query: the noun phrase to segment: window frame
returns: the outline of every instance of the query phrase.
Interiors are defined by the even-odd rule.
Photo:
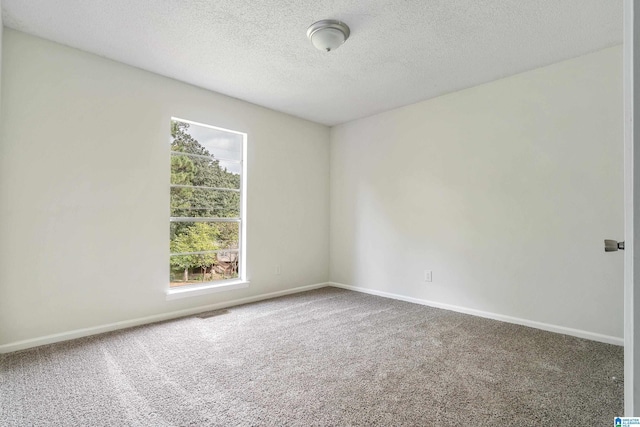
[[[239,163],[240,167],[240,187],[237,191],[240,195],[239,217],[230,218],[208,217],[172,217],[169,209],[169,224],[174,222],[239,223],[238,248],[238,277],[199,283],[187,284],[181,286],[171,287],[169,282],[167,286],[166,296],[168,300],[179,298],[248,287],[246,272],[246,215],[247,183],[247,133],[171,116],[170,122],[176,121],[215,130],[242,136],[242,152],[240,161],[232,159],[220,158],[213,156],[200,156],[198,157],[210,158],[220,161]],[[178,188],[183,186],[178,184],[174,185],[169,178],[169,194],[174,186]],[[202,251],[208,253],[229,252],[229,249],[220,249],[213,251]],[[172,254],[170,248],[167,260],[172,256],[179,256],[191,253],[180,253]],[[169,158],[173,156],[170,144],[169,146]],[[192,188],[208,188],[199,186],[192,186]],[[234,189],[219,189],[229,191],[234,191]]]

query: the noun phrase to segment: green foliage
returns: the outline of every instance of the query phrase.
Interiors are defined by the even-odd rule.
[[[171,159],[171,183],[181,185],[193,185],[194,175],[195,177],[196,167],[193,162],[189,157],[181,155],[173,155]]]
[[[218,228],[220,233],[218,238],[221,248],[228,249],[234,249],[238,247],[239,231],[239,223],[219,223]]]
[[[213,251],[220,249],[216,242],[220,232],[215,224],[207,223],[193,223],[182,233],[175,236],[170,244],[171,252],[175,253]],[[206,268],[210,267],[216,263],[216,253],[210,254],[200,254],[177,256],[171,257],[171,268],[184,270],[192,268]]]
[[[171,184],[186,186],[171,188],[171,217],[212,217],[227,218],[240,216],[240,193],[235,191],[223,191],[213,189],[240,189],[241,176],[231,172],[221,166],[219,160],[214,158],[210,152],[188,133],[190,124],[172,120],[171,127],[172,142],[171,171]],[[238,223],[170,223],[170,247],[172,253],[211,251],[223,248],[237,248],[239,235]],[[171,256],[171,269],[184,271],[186,280],[190,269],[200,268],[204,272],[215,264],[217,259],[215,254]]]
[[[192,185],[194,175],[196,168],[192,161],[186,156],[172,156],[171,161],[171,183],[181,185]],[[172,188],[171,193],[171,207],[172,217],[177,212],[189,211],[191,205],[191,201],[194,191],[192,188]]]
[[[171,174],[172,184],[185,185],[200,187],[231,189],[240,189],[240,175],[231,172],[220,166],[220,161],[214,158],[211,153],[188,133],[189,123],[172,121],[172,141],[171,148],[173,152],[185,153],[185,155],[172,155]],[[174,188],[172,192],[172,216],[205,217],[238,217],[240,213],[240,192],[206,189]],[[208,157],[201,157],[189,156],[189,154]]]

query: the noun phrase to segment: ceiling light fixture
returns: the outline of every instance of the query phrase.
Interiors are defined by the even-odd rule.
[[[307,36],[317,49],[328,52],[336,49],[346,41],[350,34],[350,30],[348,26],[340,21],[334,20],[321,20],[311,25],[307,31]]]

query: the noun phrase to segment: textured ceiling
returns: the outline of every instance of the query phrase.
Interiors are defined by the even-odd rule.
[[[617,0],[547,0],[525,1],[501,0],[227,0],[2,0],[3,14],[6,26],[263,106],[328,125],[338,124],[584,54],[622,42],[622,2]],[[317,51],[306,37],[306,28],[318,19],[341,19],[351,27],[351,37],[341,48],[329,53]]]

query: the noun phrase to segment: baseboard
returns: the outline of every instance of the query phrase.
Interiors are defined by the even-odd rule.
[[[624,345],[624,339],[590,332],[525,319],[458,306],[405,296],[397,294],[354,286],[333,282],[328,285],[340,288],[369,294],[423,305],[462,313],[524,326],[577,337],[600,342],[622,346]]]
[[[49,344],[146,324],[183,317],[213,310],[245,304],[330,286],[413,303],[429,306],[501,321],[568,335],[600,342],[623,346],[624,339],[590,332],[488,312],[416,298],[334,282],[327,282],[298,287],[219,303],[144,317],[44,336],[0,345],[0,354],[12,352]]]
[[[297,293],[325,287],[331,285],[328,283],[319,283],[254,296],[203,306],[144,317],[97,326],[69,331],[26,340],[18,341],[6,344],[0,345],[0,354],[13,352],[30,348],[54,343],[112,331],[167,320],[183,317],[208,311],[240,305]]]

